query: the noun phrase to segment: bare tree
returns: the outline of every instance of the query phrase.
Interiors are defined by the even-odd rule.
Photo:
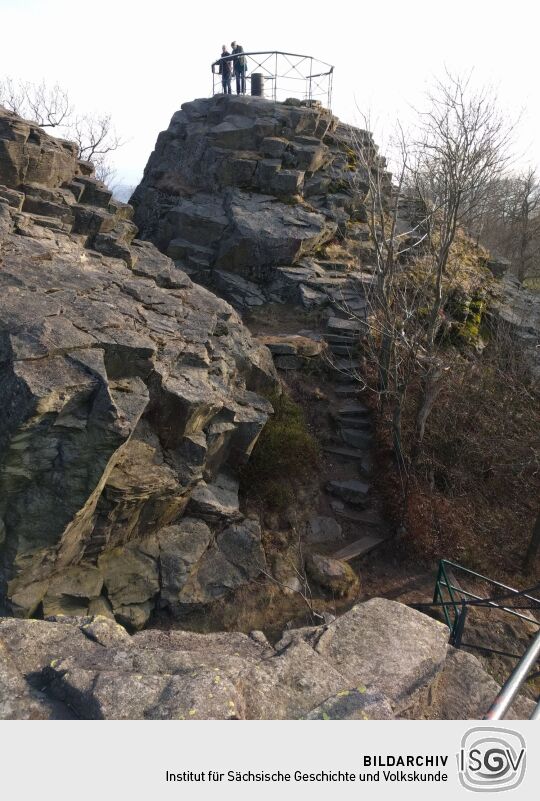
[[[434,273],[434,300],[431,310],[427,335],[428,343],[432,347],[437,332],[444,300],[443,286],[452,246],[459,225],[479,212],[494,180],[502,174],[510,159],[509,151],[512,129],[497,108],[496,100],[488,90],[475,91],[471,86],[471,79],[447,74],[445,80],[437,82],[435,89],[429,96],[429,109],[421,115],[418,135],[414,144],[416,162],[411,177],[411,185],[431,211],[426,217],[429,250],[431,255]]]
[[[521,282],[540,273],[540,181],[536,168],[530,167],[520,173],[509,173],[492,181],[485,199],[481,213],[475,220],[467,220],[466,224],[478,241],[484,243],[487,248],[498,256],[508,259],[511,263],[512,269]]]
[[[107,114],[98,116],[86,115],[76,118],[68,130],[69,136],[77,143],[80,159],[92,162],[95,167],[97,177],[106,183],[110,183],[114,177],[115,173],[108,160],[108,155],[122,146],[123,142],[115,131],[111,121],[111,116]]]
[[[51,127],[58,128],[61,136],[77,142],[79,159],[94,163],[96,177],[108,184],[114,179],[115,172],[110,162],[110,154],[122,146],[123,142],[116,132],[109,114],[92,114],[76,115],[71,105],[68,93],[57,84],[50,87],[44,82],[37,84],[22,81],[16,82],[9,77],[0,83],[0,104],[23,117],[34,121],[41,127]]]
[[[49,86],[43,81],[38,84],[27,82],[21,82],[16,83],[8,76],[0,85],[0,103],[10,110],[37,123],[41,127],[57,127],[68,123],[72,112],[70,101],[67,92],[57,84]]]
[[[401,129],[397,138],[394,182],[390,190],[384,165],[376,154],[360,140],[355,145],[356,156],[362,167],[362,185],[368,185],[366,201],[370,234],[375,246],[373,279],[365,289],[369,318],[363,350],[378,376],[377,386],[372,387],[379,396],[382,410],[389,403],[394,451],[407,485],[410,469],[418,459],[428,419],[456,355],[444,338],[448,319],[446,308],[456,284],[453,269],[452,250],[461,225],[481,208],[490,186],[507,164],[511,130],[497,110],[494,99],[486,92],[473,93],[468,80],[447,75],[445,82],[439,82],[428,98],[428,110],[419,116],[415,131],[407,136]],[[403,441],[402,418],[406,404],[416,423],[408,441]]]

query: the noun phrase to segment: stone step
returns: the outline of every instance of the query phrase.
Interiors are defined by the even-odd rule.
[[[358,506],[365,507],[370,489],[370,485],[359,479],[349,479],[345,480],[333,480],[326,483],[326,491],[333,495],[338,497],[354,506]]]
[[[342,428],[346,428],[357,429],[365,431],[372,431],[372,422],[368,417],[362,416],[357,417],[337,415],[337,420]]]
[[[358,383],[349,383],[339,386],[335,387],[334,391],[338,398],[355,398],[358,394],[360,388]]]
[[[343,319],[335,317],[330,317],[327,322],[327,327],[330,332],[339,333],[346,333],[350,335],[356,333],[361,333],[363,329],[362,323],[360,321],[352,319]]]
[[[356,283],[348,279],[343,279],[343,282],[339,290],[339,295],[347,299],[360,301],[364,306],[368,305],[363,292],[362,285]]]
[[[386,541],[386,537],[381,537],[374,535],[364,535],[364,536],[346,546],[333,554],[333,558],[344,561],[348,561],[366,555]]]
[[[366,449],[372,444],[372,434],[355,428],[341,428],[340,433],[341,438],[345,445],[354,448]]]
[[[325,452],[338,457],[346,461],[355,461],[361,463],[367,456],[367,448],[365,449],[348,447],[340,444],[330,444],[322,447]]]
[[[367,319],[365,310],[353,307],[347,304],[330,301],[330,305],[332,312],[336,315],[342,315],[347,318],[353,315],[360,324],[366,326],[367,324]],[[366,328],[364,328],[365,333]]]
[[[357,346],[355,345],[346,345],[331,343],[330,345],[330,349],[333,354],[340,356],[345,356],[353,354]]]
[[[344,416],[350,416],[354,417],[359,416],[366,416],[370,415],[370,409],[359,400],[349,400],[342,403],[337,409],[337,414]]]
[[[338,334],[334,334],[326,333],[324,336],[325,341],[330,345],[334,344],[339,345],[356,345],[358,342],[358,338],[353,336],[349,336]]]
[[[341,373],[338,368],[335,369],[337,370],[333,375],[333,379],[334,383],[338,385],[343,384],[349,384],[352,378],[354,380],[359,373],[352,370],[345,370]]]
[[[342,500],[334,499],[329,504],[336,515],[344,519],[361,524],[370,528],[386,531],[387,527],[377,510],[372,508],[361,510],[350,506]]]
[[[304,278],[302,282],[311,287],[322,291],[325,290],[329,292],[332,298],[341,292],[341,288],[346,280],[343,276],[335,276],[337,277],[326,276],[322,277]]]
[[[358,318],[361,323],[366,319],[367,311],[367,306],[357,297],[350,297],[344,296],[339,293],[333,291],[329,293],[332,305],[342,309],[348,310],[350,315]]]
[[[336,369],[345,373],[351,374],[355,374],[359,371],[360,367],[358,362],[354,359],[339,359],[335,361],[334,365]]]

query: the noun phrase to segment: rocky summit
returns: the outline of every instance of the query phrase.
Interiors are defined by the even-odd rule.
[[[385,160],[378,155],[371,133],[344,125],[327,110],[315,104],[303,104],[299,101],[276,103],[257,97],[218,96],[186,103],[173,115],[168,129],[160,134],[141,181],[131,199],[140,232],[190,273],[194,280],[210,286],[240,309],[249,309],[270,302],[294,301],[309,309],[358,295],[352,255],[363,254],[369,263],[371,251],[364,200],[369,187],[369,169],[377,169],[380,182],[390,190],[390,175],[384,171]],[[320,257],[321,248],[334,243],[336,259]]]
[[[358,398],[359,340],[367,322],[367,292],[373,281],[373,252],[366,201],[373,169],[389,197],[391,178],[369,132],[342,125],[327,109],[298,101],[277,103],[259,98],[218,96],[184,104],[161,134],[130,206],[116,201],[72,143],[53,138],[37,126],[0,107],[0,719],[258,719],[481,718],[499,689],[475,657],[449,647],[447,626],[403,604],[378,598],[351,605],[365,594],[362,579],[347,562],[384,546],[391,533],[382,515],[373,478],[371,410]],[[325,375],[326,390],[306,394],[328,405],[320,442],[330,465],[281,517],[248,498],[249,460],[261,432],[283,396],[276,371]],[[268,627],[263,631],[200,633],[180,628],[227,628],[245,601],[244,629]],[[238,314],[269,304],[266,326],[250,334]],[[279,329],[288,314],[320,329]],[[311,446],[312,432],[291,425],[282,428]],[[272,465],[289,434],[270,437]],[[512,714],[528,718],[532,702],[521,697]],[[259,623],[251,623],[250,611],[267,603]],[[303,607],[290,612],[291,596]],[[283,319],[273,310],[284,303]]]
[[[269,350],[254,341],[231,306],[198,285],[150,243],[137,240],[130,206],[114,201],[111,191],[93,177],[92,165],[78,160],[75,144],[54,139],[36,126],[0,108],[0,530],[0,593],[4,609],[17,616],[104,613],[135,629],[144,625],[157,602],[173,609],[210,601],[253,578],[264,563],[259,522],[243,519],[238,503],[237,470],[246,460],[272,408],[257,392],[275,387],[276,378]]]

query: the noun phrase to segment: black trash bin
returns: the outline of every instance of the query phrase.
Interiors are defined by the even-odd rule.
[[[259,73],[252,73],[251,78],[251,96],[264,97],[264,78],[263,74]]]

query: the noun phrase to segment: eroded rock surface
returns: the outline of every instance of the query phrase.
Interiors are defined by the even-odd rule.
[[[272,408],[257,392],[275,387],[276,378],[270,352],[251,338],[232,307],[193,281],[150,243],[137,240],[130,206],[113,201],[110,190],[93,177],[91,165],[77,160],[75,145],[52,138],[37,127],[0,108],[0,556],[0,595],[8,611],[23,617],[37,613],[81,615],[92,609],[111,614],[134,629],[143,626],[156,603],[175,607],[190,580],[197,581],[199,599],[219,595],[219,589],[250,580],[257,566],[242,564],[214,540],[228,525],[241,523],[235,472],[246,460]],[[202,571],[215,553],[223,560],[213,568],[211,590],[202,582]],[[254,534],[253,554],[260,551],[260,531]],[[188,504],[191,521],[181,520]]]
[[[49,620],[0,620],[0,688],[7,688],[7,701],[0,702],[0,718],[76,717],[86,719],[387,719],[412,717],[481,718],[498,688],[474,657],[448,648],[448,630],[444,625],[392,600],[372,599],[353,608],[336,621],[320,627],[288,631],[273,648],[261,632],[201,634],[184,631],[146,630],[130,637],[119,624],[104,617],[53,618]],[[514,715],[527,717],[535,703],[525,700]],[[458,688],[466,675],[466,704]]]
[[[377,169],[385,186],[390,187],[390,178],[369,132],[345,126],[323,107],[275,102],[257,97],[217,96],[186,103],[173,115],[168,129],[160,133],[142,179],[131,200],[142,237],[151,241],[183,267],[198,282],[211,286],[241,310],[252,309],[266,302],[294,302],[309,310],[328,305],[358,304],[359,281],[353,255],[369,262],[372,253],[364,201],[370,180],[365,164]],[[331,241],[348,245],[337,259],[323,255],[323,251]]]

